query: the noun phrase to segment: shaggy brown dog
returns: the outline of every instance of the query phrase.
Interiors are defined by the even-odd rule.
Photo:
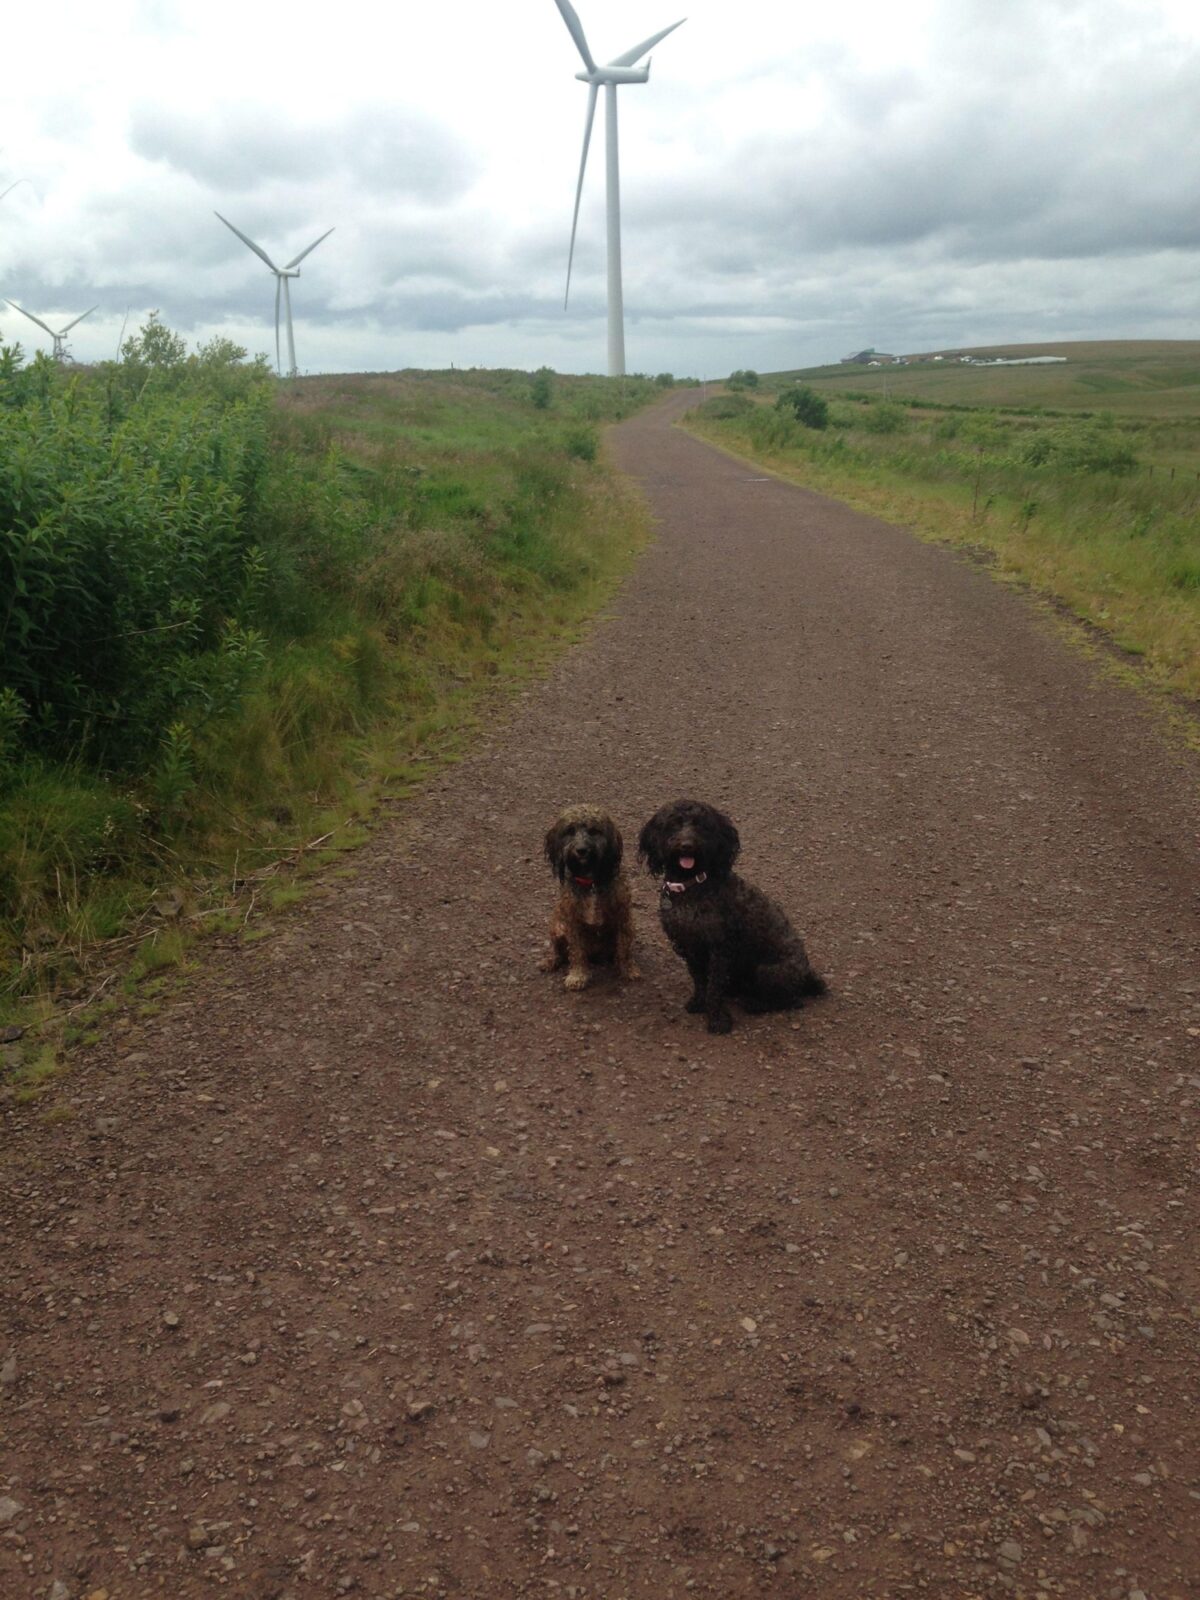
[[[698,801],[678,801],[658,811],[642,828],[638,849],[651,872],[663,879],[660,912],[662,926],[676,952],[685,960],[695,988],[686,1011],[706,1014],[710,1033],[727,1033],[734,1023],[726,999],[736,997],[748,1012],[801,1007],[804,996],[826,993],[826,982],[812,969],[802,941],[779,906],[731,870],[740,848],[739,834],[729,818],[711,806]]]
[[[632,961],[633,929],[629,885],[622,871],[623,836],[607,812],[593,806],[577,806],[565,809],[547,832],[544,843],[545,855],[561,887],[550,928],[551,950],[541,964],[543,972],[569,967],[563,986],[574,991],[588,986],[590,963],[613,963],[622,977],[633,978],[639,975]]]

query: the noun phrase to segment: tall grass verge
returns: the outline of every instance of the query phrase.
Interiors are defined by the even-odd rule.
[[[436,750],[448,750],[490,687],[529,671],[609,593],[646,536],[643,510],[598,458],[598,425],[627,413],[657,392],[652,382],[552,378],[531,395],[529,374],[479,372],[304,380],[282,385],[224,344],[191,354],[153,319],[116,362],[81,373],[0,350],[0,1002],[73,984],[98,941],[136,947],[153,927],[169,881],[169,917],[196,920],[236,882],[319,839],[337,845],[337,824],[361,817],[388,783],[403,789]]]

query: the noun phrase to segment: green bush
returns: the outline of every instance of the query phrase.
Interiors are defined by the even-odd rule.
[[[1079,472],[1127,475],[1138,467],[1138,458],[1129,440],[1116,430],[1102,426],[1066,426],[1040,430],[1021,443],[1016,458],[1027,466],[1063,468]]]
[[[98,381],[59,371],[22,388],[20,368],[7,364],[9,401],[0,411],[0,681],[18,696],[27,715],[22,727],[22,745],[37,754],[81,757],[103,768],[143,767],[170,722],[187,711],[206,659],[223,654],[229,627],[243,619],[254,541],[253,522],[265,464],[269,387],[253,374],[230,395],[218,396],[194,369],[187,388],[159,389],[141,370],[134,393],[127,372],[102,372]]]
[[[750,388],[757,388],[759,381],[759,376],[757,372],[751,369],[738,369],[731,373],[726,381],[729,389],[740,390]]]
[[[776,401],[776,409],[790,414],[803,425],[809,428],[821,430],[829,426],[830,416],[829,406],[825,399],[809,386],[794,384],[781,391]]]
[[[546,367],[541,367],[534,375],[530,385],[530,399],[535,409],[542,410],[549,409],[552,401],[552,370]]]
[[[583,424],[568,427],[564,432],[563,437],[565,449],[570,458],[593,463],[597,456],[599,440],[595,428]]]

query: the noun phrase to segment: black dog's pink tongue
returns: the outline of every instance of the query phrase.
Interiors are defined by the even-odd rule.
[[[686,871],[690,871],[694,868],[695,862],[695,858],[691,856],[679,856],[679,864],[682,870]]]

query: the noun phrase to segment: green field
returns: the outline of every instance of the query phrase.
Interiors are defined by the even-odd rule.
[[[999,576],[1020,580],[1066,606],[1141,662],[1158,685],[1200,700],[1200,342],[1028,346],[1030,352],[1068,354],[1067,363],[1050,367],[981,368],[929,361],[903,367],[842,366],[766,376],[710,401],[687,419],[692,429],[795,480],[936,539],[988,553]],[[823,425],[806,426],[784,394],[799,387],[825,406]]]
[[[646,538],[641,502],[602,462],[599,430],[660,392],[653,383],[492,370],[276,380],[224,342],[193,354],[153,320],[112,364],[79,370],[0,348],[0,1014],[34,995],[78,994],[98,964],[145,977],[177,962],[198,929],[230,925],[228,906],[288,899],[287,879],[361,842],[365,817],[459,749],[463,735],[504,686],[530,674],[603,601]]]
[[[770,375],[764,382],[804,381],[831,398],[848,390],[938,403],[1109,412],[1125,415],[1197,417],[1200,410],[1200,341],[1122,341],[1002,346],[934,352],[908,358],[909,365],[874,368],[850,363]],[[956,357],[965,354],[977,357],[1066,356],[1066,363],[1048,366],[976,367],[960,363]]]

